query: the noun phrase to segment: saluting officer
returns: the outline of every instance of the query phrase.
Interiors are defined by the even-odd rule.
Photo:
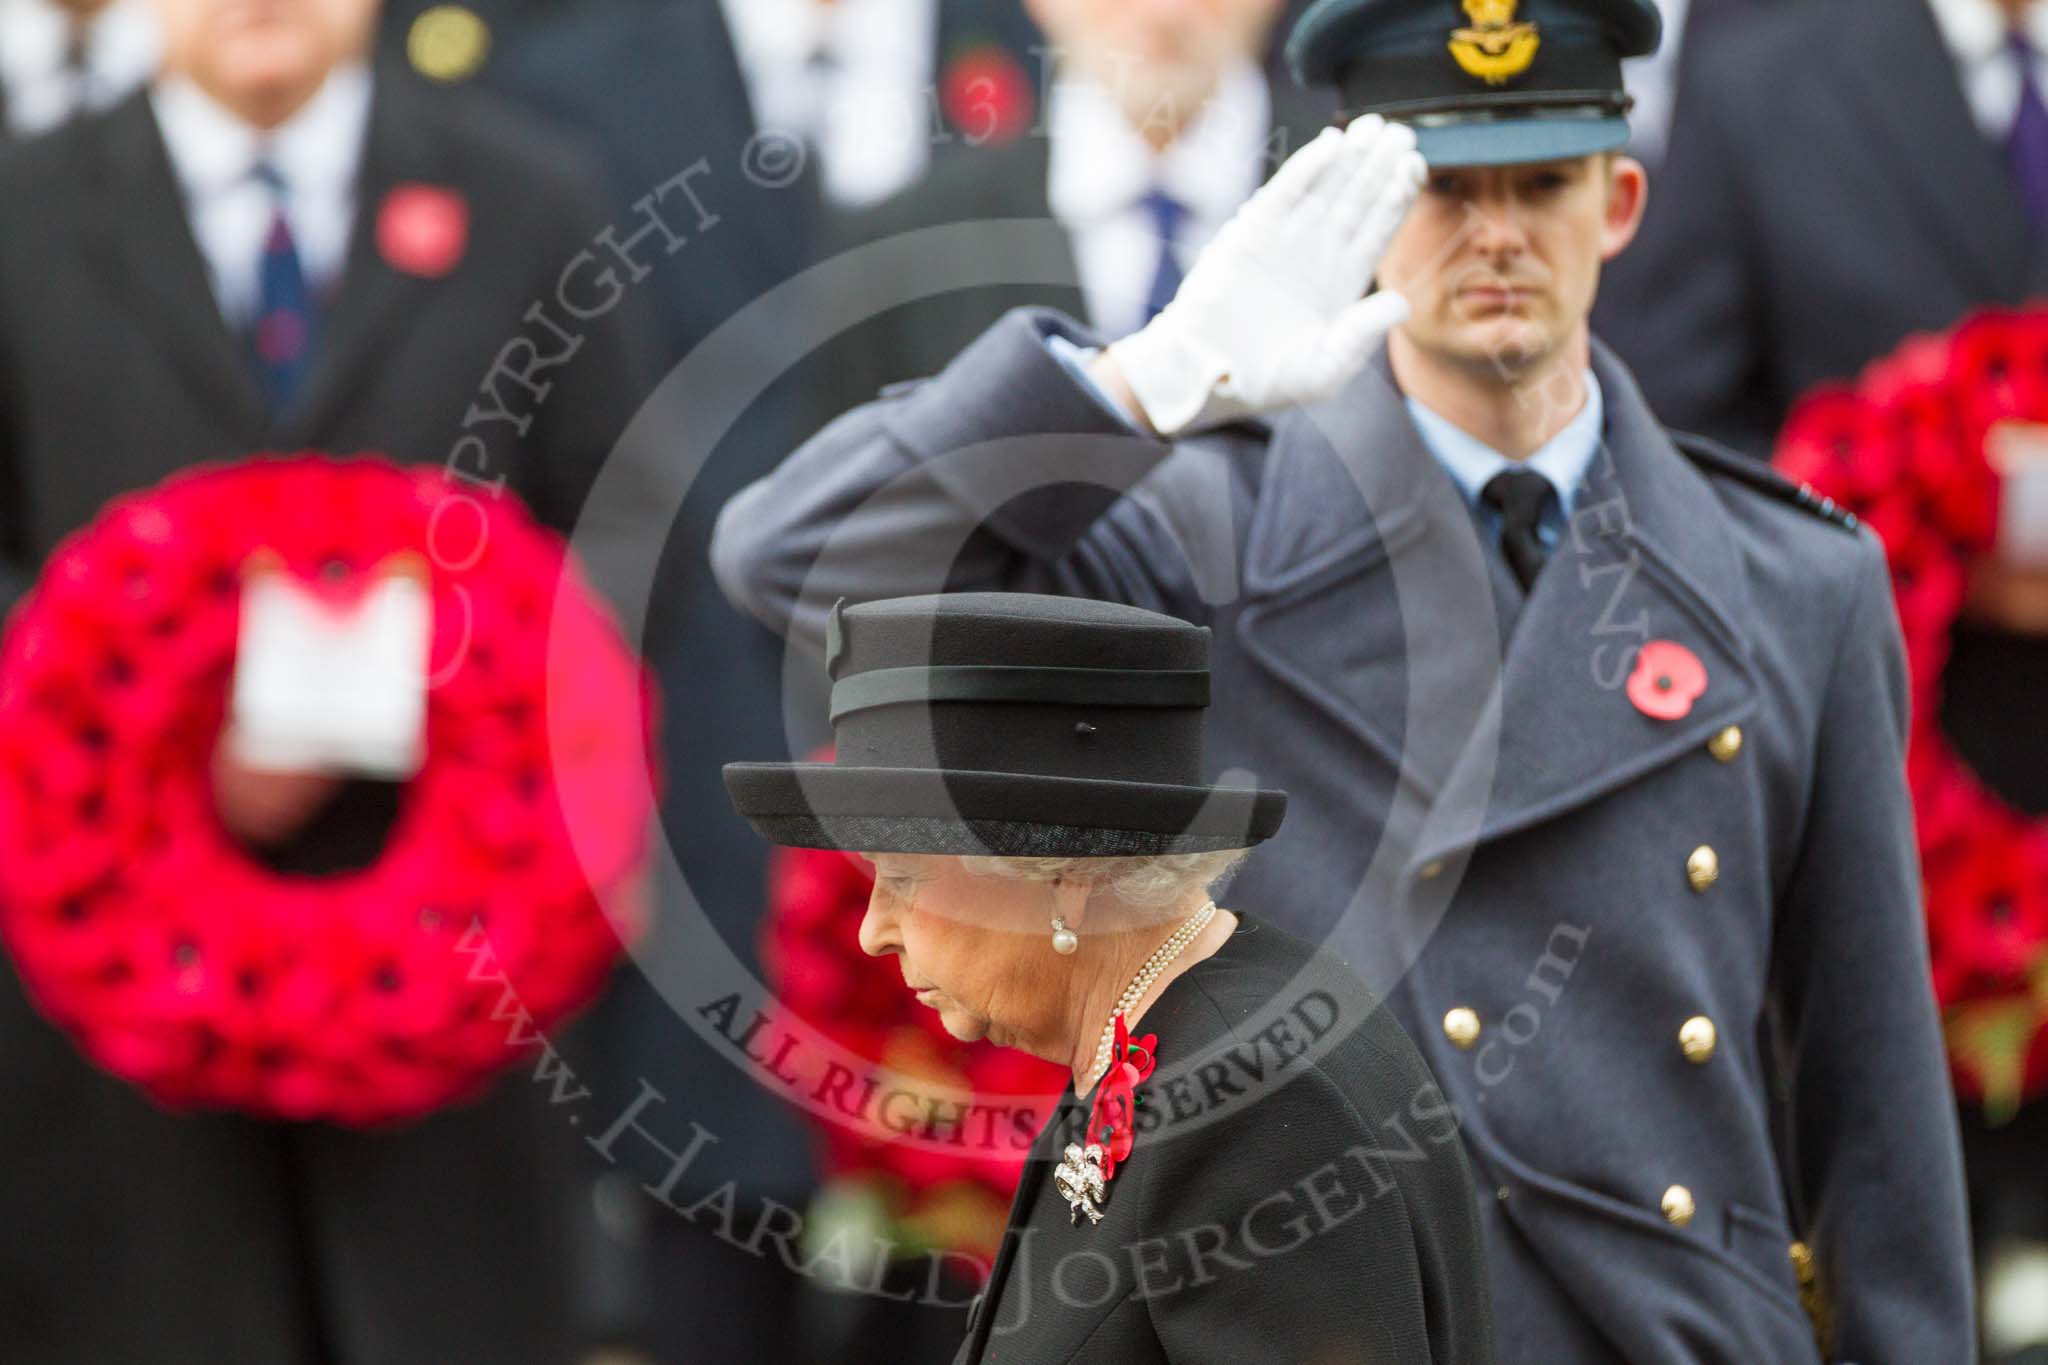
[[[1655,50],[1660,18],[1647,0],[1318,0],[1290,43],[1298,76],[1338,87],[1353,121],[1302,149],[1213,242],[1158,320],[1112,347],[1049,311],[1011,313],[931,381],[845,416],[727,507],[713,547],[725,589],[771,623],[816,642],[834,600],[892,597],[946,583],[1118,598],[1213,626],[1221,762],[1291,791],[1293,819],[1243,893],[1330,940],[1389,1000],[1455,1102],[1482,1194],[1502,1358],[1534,1362],[1965,1362],[1975,1357],[1957,1138],[1926,962],[1903,763],[1907,687],[1880,544],[1832,506],[1711,445],[1666,432],[1586,322],[1602,265],[1631,241],[1645,204],[1645,171],[1629,158],[1620,59]]]

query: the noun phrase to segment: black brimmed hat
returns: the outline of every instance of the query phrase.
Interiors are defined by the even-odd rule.
[[[1420,152],[1433,167],[1511,164],[1567,159],[1620,148],[1629,138],[1621,61],[1655,52],[1661,38],[1662,20],[1652,0],[1317,0],[1297,23],[1287,46],[1296,79],[1309,86],[1335,86],[1346,115],[1378,114],[1413,126]]]
[[[1209,698],[1209,631],[1173,618],[1120,604],[1025,594],[962,593],[878,601],[833,612],[826,645],[836,749],[833,763],[729,764],[723,774],[734,805],[767,840],[784,845],[876,852],[1030,856],[1130,856],[1243,848],[1272,836],[1285,813],[1284,792],[1211,786],[1203,781],[1203,721]]]

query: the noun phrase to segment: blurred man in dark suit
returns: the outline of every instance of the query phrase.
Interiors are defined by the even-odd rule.
[[[1633,101],[1629,154],[1647,167],[1659,188],[1634,246],[1607,265],[1591,320],[1597,336],[1629,335],[1663,305],[1668,293],[1668,249],[1662,240],[1685,227],[1669,213],[1660,211],[1667,196],[1666,163],[1677,115],[1680,89],[1693,79],[1700,54],[1761,19],[1804,0],[1662,0],[1666,39],[1655,54],[1623,63],[1626,87]]]
[[[1653,306],[1604,308],[1602,333],[1631,364],[1660,416],[1767,457],[1790,405],[1820,382],[1848,379],[1913,333],[1946,329],[1982,306],[2016,304],[2048,293],[2048,10],[2042,0],[1815,0],[1773,13],[1704,43],[1681,93],[1663,192],[1652,197],[1636,265],[1656,286]],[[1977,772],[2012,803],[2048,812],[2048,731],[2038,722],[2038,700],[2048,686],[2048,642],[2031,623],[2048,613],[2048,578],[2020,576],[1993,563],[1982,570],[1997,582],[1956,630],[1945,681],[1941,723]],[[2006,1236],[2033,1239],[2048,1250],[2048,1178],[2038,1157],[2048,1133],[2048,1106],[2036,1104],[2009,1127],[1989,1130],[1973,1111],[1963,1116],[1979,1247]]]
[[[1260,58],[1280,6],[1275,0],[1210,0],[1194,5],[1146,0],[1024,0],[1058,65],[1043,119],[1032,137],[939,167],[927,182],[868,213],[850,216],[838,225],[836,247],[879,241],[923,228],[997,220],[1037,220],[1046,229],[1039,264],[1051,263],[1052,284],[1003,282],[1016,261],[997,257],[972,226],[947,239],[962,267],[984,266],[988,285],[922,297],[934,263],[921,251],[899,257],[900,269],[862,270],[861,279],[883,313],[842,339],[824,419],[871,399],[882,386],[932,374],[1008,308],[1031,303],[1060,307],[1112,336],[1136,331],[1172,296],[1186,265],[1288,153],[1313,136],[1335,112],[1329,99],[1261,69]]]
[[[161,43],[146,0],[0,0],[0,139],[28,137],[52,129],[72,117],[110,106],[148,78],[157,63]]]
[[[567,528],[642,390],[644,342],[635,342],[632,300],[590,323],[521,434],[506,420],[458,464],[452,455],[480,391],[511,392],[527,314],[603,224],[597,174],[572,143],[472,100],[432,97],[368,61],[375,0],[159,0],[166,70],[145,92],[0,157],[0,557],[18,588],[58,541],[116,496],[196,463],[269,450],[383,451],[404,462],[440,461],[480,484],[502,478],[548,522]],[[9,1360],[288,1365],[440,1365],[461,1359],[558,1365],[575,1352],[571,1199],[575,1135],[516,1077],[480,1103],[380,1134],[161,1111],[85,1062],[27,1006],[11,972],[0,987],[0,1164],[8,1172],[0,1202],[0,1337]],[[373,858],[394,808],[391,790],[304,774],[288,793],[250,791],[230,763],[222,771],[223,815],[280,843],[264,856],[299,871],[332,871]],[[440,212],[432,251],[392,216],[417,211],[425,195]]]
[[[1658,241],[1664,289],[1657,308],[1636,311],[1606,333],[1639,373],[1662,418],[1766,455],[1790,403],[1821,381],[1846,378],[1913,332],[1945,328],[1979,305],[2017,302],[2048,288],[2048,146],[2041,145],[2037,112],[2048,77],[2048,6],[2033,0],[1820,0],[1759,19],[1705,45],[1678,101],[1667,176],[1648,213],[1672,226]]]
[[[1015,57],[1015,43],[1028,37],[1012,0],[719,0],[760,126],[800,137],[813,152],[824,202],[838,209],[855,209],[876,203],[922,179],[937,150],[955,139],[954,130],[973,122],[948,99],[950,67],[971,48],[994,45]]]
[[[663,990],[714,934],[752,969],[765,898],[766,850],[731,810],[718,775],[723,764],[755,753],[800,750],[828,735],[822,696],[795,699],[785,721],[781,641],[727,604],[703,566],[717,511],[809,433],[811,392],[829,383],[838,351],[791,364],[779,322],[751,308],[816,261],[825,206],[835,193],[870,197],[993,135],[1019,136],[1031,122],[1033,32],[1013,0],[855,0],[830,6],[813,0],[596,0],[532,22],[493,23],[492,48],[475,81],[582,136],[603,155],[614,217],[680,174],[716,223],[643,281],[664,322],[662,366],[682,368],[677,407],[697,410],[758,379],[769,386],[716,440],[701,468],[676,470],[666,534],[648,626],[647,650],[670,683],[665,697],[663,821],[685,885],[663,885],[655,926],[590,1022],[601,1102],[623,1111],[646,1081],[665,1099],[669,1122],[698,1121],[720,1139],[673,1187],[674,1202],[687,1205],[733,1180],[747,1221],[769,1202],[800,1209],[815,1189],[809,1141],[795,1116],[680,1018]],[[637,1187],[668,1178],[667,1159],[643,1143],[620,1143],[601,1172],[600,1204],[637,1215],[613,1218],[611,1329],[664,1361],[779,1362],[820,1355],[801,1284],[777,1258],[748,1255],[643,1198]],[[717,334],[726,360],[714,371],[703,368],[705,342]],[[915,1347],[894,1336],[891,1361],[915,1359]],[[990,92],[963,88],[979,72],[992,73]],[[1025,101],[998,111],[984,105],[997,93]],[[957,1312],[936,1338],[958,1343]],[[1000,111],[1019,126],[991,130],[990,113]]]

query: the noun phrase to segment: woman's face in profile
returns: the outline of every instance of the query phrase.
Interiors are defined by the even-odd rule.
[[[1020,1038],[1044,1037],[1060,1006],[1061,960],[1049,946],[1054,899],[1049,885],[1003,877],[974,877],[958,857],[883,853],[872,855],[876,882],[858,934],[862,950],[873,957],[897,956],[904,981],[924,1006],[937,1010],[947,1033],[966,1042],[986,1038],[998,1045],[1015,1045]]]

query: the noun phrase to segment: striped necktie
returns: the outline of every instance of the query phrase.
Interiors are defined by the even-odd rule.
[[[249,340],[258,378],[273,417],[282,414],[296,397],[309,368],[314,337],[315,317],[313,303],[286,212],[286,184],[274,165],[259,163],[252,174],[271,191],[272,217],[260,256],[258,308]]]
[[[1187,207],[1163,192],[1155,190],[1144,197],[1141,204],[1151,218],[1154,232],[1160,247],[1160,255],[1147,297],[1145,322],[1149,323],[1172,301],[1184,279],[1175,244],[1180,228],[1188,216]]]
[[[2035,77],[2037,53],[2023,33],[2014,29],[2008,41],[2021,77],[2021,95],[2018,111],[2007,139],[2007,152],[2015,184],[2035,237],[2048,237],[2048,108]]]

